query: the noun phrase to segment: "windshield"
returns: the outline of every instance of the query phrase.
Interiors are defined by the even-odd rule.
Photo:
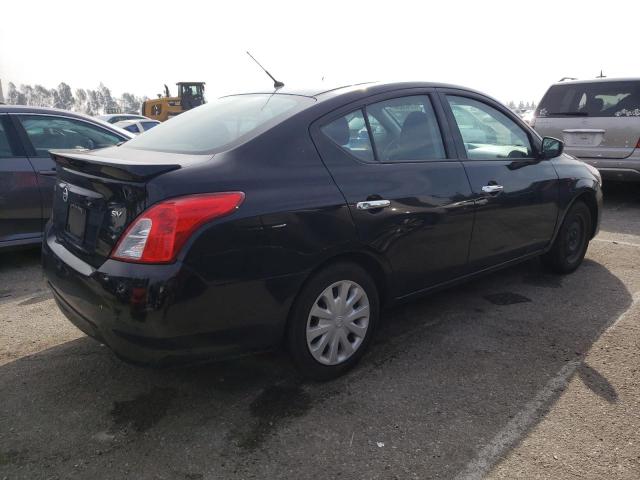
[[[552,86],[545,95],[540,104],[537,113],[537,117],[563,117],[568,116],[603,117],[617,117],[640,116],[640,81],[607,81],[606,82],[578,83]]]
[[[193,109],[155,127],[146,133],[126,143],[122,147],[146,150],[194,154],[215,153],[234,143],[243,141],[263,132],[313,103],[314,99],[300,96],[280,94],[252,94],[226,97]]]

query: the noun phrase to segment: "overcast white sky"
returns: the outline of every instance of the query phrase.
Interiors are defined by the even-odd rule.
[[[289,86],[319,85],[323,76],[327,85],[377,80],[422,80],[451,82],[479,89],[501,100],[539,100],[549,84],[565,76],[592,78],[602,69],[607,76],[639,76],[637,19],[640,13],[640,1],[531,1],[457,0],[408,2],[400,0],[374,1],[271,1],[252,2],[237,0],[220,2],[127,0],[87,1],[17,0],[0,4],[0,75],[6,94],[7,82],[38,84],[51,88],[63,81],[75,88],[95,88],[101,81],[117,94],[127,91],[140,95],[155,96],[166,82],[175,94],[175,81],[207,81],[207,96],[266,88],[272,84],[244,52],[249,49],[268,70]]]

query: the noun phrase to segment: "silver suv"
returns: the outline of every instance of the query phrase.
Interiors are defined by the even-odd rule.
[[[566,81],[557,83],[551,86],[542,99],[535,113],[532,125],[543,136],[555,137],[564,141],[566,152],[598,168],[604,179],[640,182],[640,78],[620,79],[611,79],[607,78],[584,81]]]

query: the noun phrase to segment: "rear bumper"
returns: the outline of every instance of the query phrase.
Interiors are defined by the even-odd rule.
[[[296,278],[278,279],[277,283],[261,280],[216,285],[203,279],[188,266],[178,262],[170,265],[142,265],[108,260],[98,269],[93,268],[76,257],[56,241],[54,235],[46,234],[42,255],[44,272],[59,307],[71,322],[85,333],[109,346],[120,358],[137,363],[164,364],[213,358],[217,359],[274,348],[281,340],[292,295],[283,295],[282,290],[290,290],[300,280]]]
[[[635,149],[631,156],[624,159],[609,159],[597,158],[579,157],[580,160],[597,168],[600,172],[603,180],[616,181],[640,182],[640,149]],[[568,148],[566,152],[572,154]]]

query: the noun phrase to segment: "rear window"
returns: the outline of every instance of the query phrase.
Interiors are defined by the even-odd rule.
[[[282,94],[250,94],[224,97],[186,112],[168,121],[158,125],[143,135],[129,141],[121,147],[158,151],[194,154],[215,153],[236,142],[243,141],[268,129],[314,102],[313,98]]]
[[[536,117],[567,117],[574,116],[607,117],[619,117],[640,116],[640,81],[622,81],[614,82],[573,83],[564,85],[555,85],[550,88],[542,100],[536,112]]]

